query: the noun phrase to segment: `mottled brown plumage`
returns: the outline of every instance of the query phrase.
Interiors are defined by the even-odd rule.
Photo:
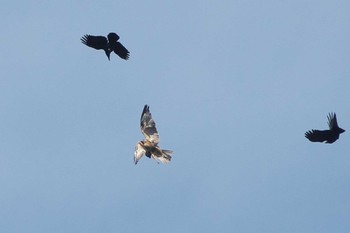
[[[158,146],[159,140],[160,142],[158,131],[157,133],[156,125],[149,110],[149,106],[145,105],[142,113],[140,121],[140,125],[141,131],[146,140],[140,141],[136,144],[134,156],[134,162],[136,165],[143,155],[145,155],[150,158],[152,157],[154,159],[158,162],[169,163],[172,157],[171,158],[172,150],[163,150]]]

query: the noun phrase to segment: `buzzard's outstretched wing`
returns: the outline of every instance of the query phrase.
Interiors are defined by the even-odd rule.
[[[81,42],[86,45],[93,48],[98,50],[101,49],[107,49],[108,45],[108,42],[106,37],[102,36],[95,36],[89,35],[85,35],[81,38]]]
[[[328,130],[310,130],[305,133],[305,137],[311,141],[312,142],[323,142],[329,140],[329,137],[330,139],[332,133]]]
[[[156,125],[149,110],[149,106],[147,105],[145,105],[141,116],[141,131],[147,140],[155,144],[155,145],[160,142],[158,131],[157,133]]]
[[[116,42],[115,47],[114,45],[113,51],[121,58],[127,60],[129,59],[129,52],[120,42]]]
[[[138,142],[135,148],[134,156],[134,160],[135,166],[138,162],[146,152],[142,146],[141,147],[140,142]]]

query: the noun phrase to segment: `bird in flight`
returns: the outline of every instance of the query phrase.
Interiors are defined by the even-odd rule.
[[[317,142],[334,143],[338,138],[339,140],[339,135],[344,132],[345,132],[345,130],[339,127],[337,121],[336,114],[334,113],[330,113],[327,117],[328,121],[329,130],[310,130],[305,133],[305,137],[311,141],[312,142]]]
[[[140,141],[136,144],[134,156],[134,160],[135,166],[144,154],[149,158],[155,159],[158,163],[160,162],[165,163],[169,163],[172,157],[172,150],[165,150],[161,149],[157,144],[158,144],[160,140],[159,135],[157,131],[155,122],[152,118],[152,116],[149,110],[149,106],[145,105],[141,116],[140,123],[141,131],[145,138],[145,140]]]
[[[119,42],[118,41],[120,37],[115,33],[112,32],[108,34],[107,38],[103,36],[99,36],[85,35],[81,38],[81,42],[84,44],[97,50],[101,49],[105,51],[105,53],[109,60],[110,60],[110,55],[113,51],[121,58],[125,60],[129,60],[129,51]]]

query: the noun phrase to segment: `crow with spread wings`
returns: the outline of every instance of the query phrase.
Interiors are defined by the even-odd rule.
[[[108,34],[107,38],[103,36],[99,36],[85,35],[81,38],[81,42],[84,44],[97,50],[104,50],[106,55],[110,61],[110,55],[113,51],[121,58],[125,60],[129,60],[129,52],[119,41],[118,43],[119,37],[116,33],[112,32]]]
[[[141,117],[141,131],[145,138],[145,140],[140,141],[136,144],[134,156],[134,160],[135,166],[144,154],[149,158],[155,159],[158,163],[160,162],[165,163],[169,163],[172,157],[171,156],[173,152],[170,150],[163,150],[157,145],[160,141],[158,131],[157,133],[156,125],[149,110],[149,106],[145,104]]]
[[[334,113],[330,113],[327,117],[328,121],[329,130],[310,130],[305,133],[305,137],[311,141],[312,142],[319,142],[332,143],[339,139],[339,135],[344,132],[345,132],[345,130],[339,127],[337,121],[336,114]]]

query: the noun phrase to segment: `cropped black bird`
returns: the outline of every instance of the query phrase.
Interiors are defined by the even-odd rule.
[[[102,49],[106,52],[105,53],[109,60],[110,60],[110,55],[113,50],[121,59],[127,60],[129,59],[129,51],[119,42],[118,41],[120,37],[115,33],[112,32],[108,34],[107,38],[103,36],[99,36],[85,35],[81,38],[81,42],[86,45],[93,48],[98,50]]]
[[[332,143],[339,139],[339,135],[344,132],[345,132],[345,130],[339,127],[337,121],[336,114],[334,113],[330,113],[327,117],[328,120],[329,130],[310,130],[305,133],[305,137],[309,139],[312,142],[319,142]]]

